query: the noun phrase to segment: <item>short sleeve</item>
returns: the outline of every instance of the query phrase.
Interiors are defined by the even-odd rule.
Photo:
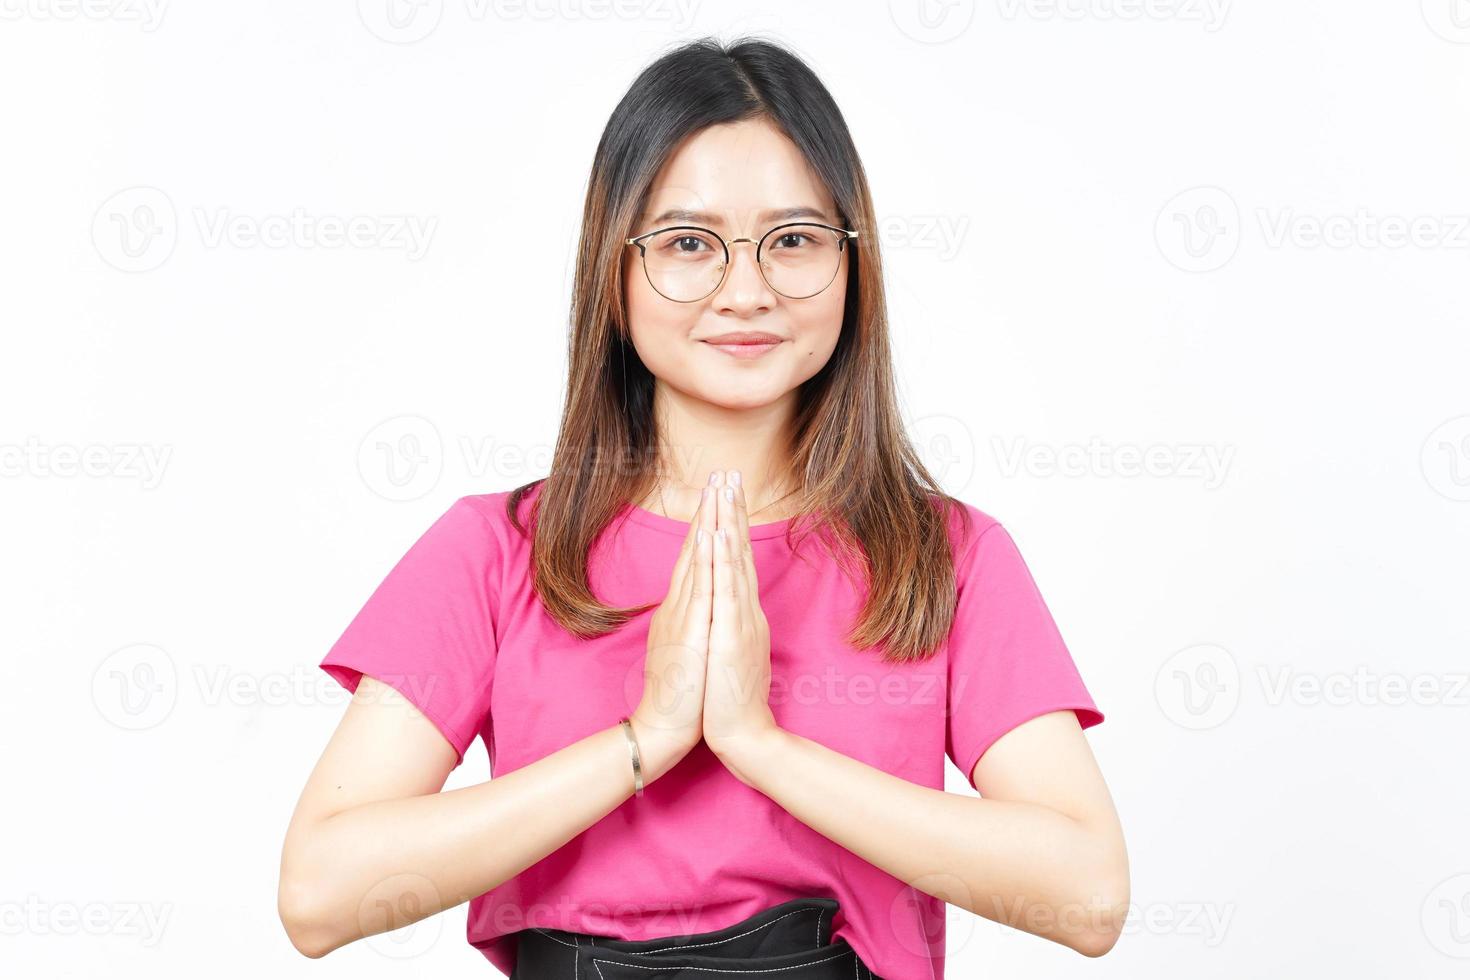
[[[946,751],[970,783],[975,764],[997,739],[1022,723],[1053,710],[1073,709],[1084,730],[1105,720],[1090,695],[1029,570],[1009,532],[997,522],[986,527],[976,526],[975,536],[956,564],[957,607],[949,638]]]
[[[436,726],[456,751],[456,767],[463,762],[465,752],[488,718],[496,648],[494,616],[498,603],[497,537],[490,518],[462,496],[431,525],[390,570],[319,665],[348,691],[355,692],[364,673],[398,690]]]

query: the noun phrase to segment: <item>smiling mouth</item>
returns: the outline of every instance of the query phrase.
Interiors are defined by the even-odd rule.
[[[756,358],[779,346],[782,340],[776,338],[770,338],[735,340],[722,340],[718,338],[702,341],[706,345],[733,357],[745,359]]]

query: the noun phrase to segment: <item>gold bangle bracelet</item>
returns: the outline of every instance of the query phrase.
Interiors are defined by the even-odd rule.
[[[625,716],[619,720],[628,743],[630,753],[635,785],[635,797],[642,797],[644,784],[642,774],[640,749],[629,717]]]

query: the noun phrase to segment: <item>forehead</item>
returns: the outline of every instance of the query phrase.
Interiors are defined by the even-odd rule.
[[[686,139],[674,152],[654,180],[642,218],[648,222],[671,210],[686,219],[691,212],[713,227],[734,230],[773,220],[809,218],[835,224],[834,201],[793,142],[771,124],[764,120],[747,120],[736,123],[710,126]],[[792,214],[801,207],[817,213]]]

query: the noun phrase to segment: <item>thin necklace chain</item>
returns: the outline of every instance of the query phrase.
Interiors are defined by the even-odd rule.
[[[793,490],[768,502],[755,510],[749,512],[747,516],[752,516],[766,509],[796,492],[797,491]],[[660,506],[664,516],[669,517],[664,498],[663,487],[664,489],[664,481],[660,477],[658,484]]]

